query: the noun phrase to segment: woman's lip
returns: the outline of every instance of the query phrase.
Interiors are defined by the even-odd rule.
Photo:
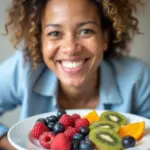
[[[61,67],[66,73],[73,74],[79,73],[83,68],[85,64],[86,62],[87,64],[88,59],[85,59],[84,63],[80,66],[75,68],[67,68],[62,65],[61,61],[59,61],[59,64]],[[80,58],[80,60],[81,60],[81,59]],[[83,60],[83,59],[82,58],[82,60]]]
[[[67,68],[62,65],[61,65],[64,71],[68,73],[76,73],[80,72],[80,71],[83,67],[84,63],[83,65],[75,68]]]
[[[67,59],[59,59],[55,60],[58,62],[65,61],[76,61],[87,60],[91,58],[67,58],[69,59],[65,58]]]

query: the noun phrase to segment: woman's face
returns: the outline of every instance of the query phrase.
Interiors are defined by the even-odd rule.
[[[43,57],[46,64],[52,71],[56,73],[61,83],[67,86],[79,87],[84,85],[88,82],[91,82],[95,76],[102,60],[103,54],[107,47],[107,40],[106,35],[102,32],[101,27],[100,20],[96,8],[92,3],[87,0],[50,0],[47,4],[44,13],[42,23],[42,47]]]

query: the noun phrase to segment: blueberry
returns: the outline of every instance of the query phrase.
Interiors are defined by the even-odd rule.
[[[135,138],[131,136],[125,136],[122,140],[122,144],[124,148],[128,148],[133,147],[135,146],[136,142]]]
[[[37,122],[43,122],[47,127],[47,123],[46,119],[42,118],[40,118],[35,121]]]
[[[82,150],[94,150],[95,148],[92,142],[88,140],[82,140],[80,143],[79,149]]]
[[[72,143],[71,150],[79,150],[79,144],[81,144],[77,141],[73,141]]]
[[[53,128],[55,124],[54,122],[48,122],[48,125],[47,125],[50,131],[53,131]]]
[[[48,122],[52,122],[56,123],[58,120],[58,118],[56,116],[52,115],[53,116],[46,117],[46,121]]]
[[[73,140],[76,141],[80,141],[84,139],[84,136],[82,134],[78,133],[77,133],[75,135],[74,133]]]
[[[81,127],[80,129],[80,133],[85,136],[89,134],[89,127],[85,126],[86,127]]]
[[[89,135],[86,135],[85,138],[85,140],[89,140]]]
[[[63,124],[59,123],[56,123],[53,128],[53,133],[56,134],[63,132],[64,132],[65,128]]]
[[[66,114],[66,111],[62,109],[59,109],[57,112],[57,117],[59,118],[64,114]]]

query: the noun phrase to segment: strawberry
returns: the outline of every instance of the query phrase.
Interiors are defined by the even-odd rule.
[[[76,113],[72,115],[72,117],[75,123],[76,120],[81,118],[79,114]]]
[[[77,119],[75,123],[75,126],[78,130],[79,131],[81,127],[87,126],[87,128],[90,124],[89,121],[85,118],[80,118],[82,119]]]
[[[66,114],[62,115],[63,116],[59,119],[59,123],[60,123],[64,125],[64,127],[73,126],[74,126],[74,122],[73,118],[69,115],[67,114]]]
[[[63,133],[59,133],[59,135],[58,133],[52,141],[51,144],[51,149],[54,150],[70,150],[71,148],[71,143],[67,136]]]
[[[73,135],[79,131],[77,129],[72,127],[68,127],[65,131],[64,133],[71,141],[72,139],[72,137],[75,136]]]
[[[34,126],[32,130],[31,129],[31,134],[34,138],[39,139],[40,135],[47,131],[49,131],[49,128],[42,122],[37,122]]]
[[[51,141],[54,139],[55,135],[51,132],[44,132],[41,136],[40,134],[39,141],[40,143],[44,148],[49,149],[51,148]]]

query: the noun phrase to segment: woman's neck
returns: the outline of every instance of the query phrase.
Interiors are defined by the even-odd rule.
[[[97,96],[98,96],[99,86],[99,74],[97,74],[99,73],[95,74],[95,76],[83,85],[80,87],[70,87],[64,86],[64,85],[60,83],[59,86],[59,97],[62,97],[66,101],[71,102],[71,101],[75,102],[79,101],[82,102],[80,101],[86,102],[92,99]]]

